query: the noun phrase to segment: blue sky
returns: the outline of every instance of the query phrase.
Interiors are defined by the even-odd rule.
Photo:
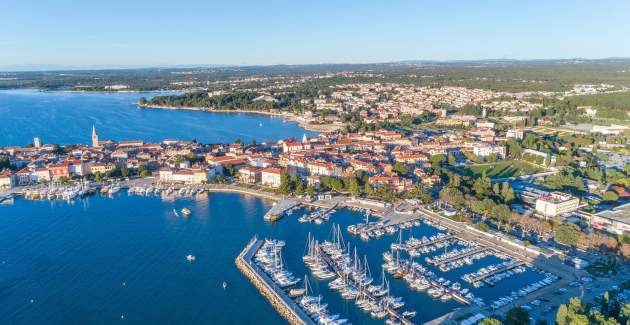
[[[630,57],[630,1],[566,1],[562,0],[494,1],[472,0],[450,1],[354,1],[350,0],[272,1],[186,1],[139,0],[81,1],[56,0],[52,1],[0,0],[0,66],[32,65],[91,66],[143,66],[207,64],[235,64],[239,65],[325,63],[362,63],[422,59],[451,60],[509,58],[517,59]]]

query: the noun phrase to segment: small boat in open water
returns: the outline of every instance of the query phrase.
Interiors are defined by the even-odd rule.
[[[196,257],[193,255],[190,254],[186,256],[186,258],[188,262],[192,262],[195,261]]]
[[[181,208],[181,213],[185,216],[189,216],[191,213],[191,211],[187,208],[183,208],[182,210]]]

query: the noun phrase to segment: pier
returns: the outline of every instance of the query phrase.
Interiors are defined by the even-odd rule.
[[[472,250],[463,252],[460,253],[441,260],[437,260],[437,261],[434,260],[430,263],[436,265],[434,266],[439,266],[446,263],[457,260],[479,253],[483,251],[488,250],[488,248],[482,246]]]
[[[341,269],[339,269],[332,259],[324,251],[320,249],[319,252],[320,257],[338,276],[343,278],[344,274]],[[403,324],[408,325],[414,325],[411,321],[407,319],[400,314],[394,309],[387,306],[386,309],[390,316],[394,317]],[[378,298],[376,298],[366,291],[364,291],[365,296],[371,301],[376,302]],[[350,284],[358,288],[360,288],[355,284],[353,279],[347,278]]]
[[[278,312],[281,316],[287,320],[290,325],[315,325],[315,322],[287,295],[285,291],[276,285],[271,278],[254,263],[252,263],[252,258],[264,242],[254,237],[237,257],[235,263],[237,267],[256,287],[264,297],[268,299],[271,304]]]
[[[449,235],[442,236],[438,238],[424,242],[414,245],[412,245],[411,249],[417,249],[432,245],[443,242],[451,240],[456,238],[454,234],[447,234]]]
[[[470,283],[474,283],[480,281],[482,281],[491,276],[499,273],[507,271],[520,266],[524,265],[525,263],[519,260],[517,260],[508,265],[504,266],[483,274],[475,277],[471,277],[468,281]]]
[[[300,204],[298,201],[289,199],[284,199],[275,203],[269,211],[264,215],[264,220],[269,221],[274,221],[280,219],[285,212],[293,208],[298,206]]]

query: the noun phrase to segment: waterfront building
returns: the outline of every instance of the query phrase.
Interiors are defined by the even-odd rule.
[[[53,180],[57,180],[61,178],[62,177],[70,177],[70,164],[66,162],[62,163],[56,164],[52,164],[48,167],[50,171],[51,177]]]
[[[278,188],[280,186],[281,180],[282,169],[275,167],[268,167],[270,168],[266,168],[261,171],[261,183],[264,185],[269,186],[274,188]]]
[[[257,182],[261,181],[261,169],[256,167],[250,166],[246,166],[239,169],[238,174],[239,181],[249,184],[257,183]]]
[[[537,198],[535,206],[536,208],[536,212],[545,217],[550,218],[573,212],[577,210],[579,206],[579,199],[569,194],[560,192],[552,192],[547,195],[542,195]]]
[[[6,169],[0,171],[0,188],[4,189],[8,188],[12,188],[15,184],[15,176],[10,170]]]

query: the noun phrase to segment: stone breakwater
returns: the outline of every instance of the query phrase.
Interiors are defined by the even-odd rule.
[[[254,237],[237,257],[235,263],[237,267],[254,285],[265,298],[267,298],[276,311],[292,325],[316,325],[301,308],[299,308],[282,289],[276,286],[273,282],[262,270],[252,263],[252,258],[256,252],[261,246],[263,242]]]

